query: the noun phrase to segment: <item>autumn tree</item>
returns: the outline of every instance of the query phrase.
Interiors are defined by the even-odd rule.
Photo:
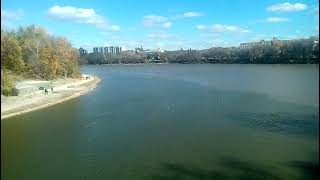
[[[17,40],[14,36],[6,34],[7,33],[1,33],[1,64],[2,68],[5,68],[12,71],[16,73],[18,73],[22,72],[24,67],[24,63],[22,59],[21,47],[19,45]]]
[[[42,48],[39,53],[40,63],[39,61],[40,76],[45,79],[53,79],[62,72],[62,67],[59,61],[58,57],[53,49],[49,48]]]
[[[12,75],[5,69],[1,69],[1,94],[6,96],[13,95],[17,95],[18,93],[17,89],[16,89],[14,84]]]

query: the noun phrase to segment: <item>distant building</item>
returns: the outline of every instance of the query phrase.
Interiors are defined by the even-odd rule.
[[[121,52],[122,51],[122,47],[120,46],[116,46],[115,49],[115,54],[117,54]]]
[[[272,46],[282,45],[290,42],[292,40],[280,40],[275,37],[273,37],[272,44]]]
[[[97,53],[110,54],[117,54],[121,52],[122,51],[122,47],[116,46],[110,46],[108,47],[94,47],[93,49],[93,53]]]
[[[103,47],[99,47],[99,53],[103,53]]]
[[[109,46],[110,54],[115,54],[114,51],[115,48],[111,46],[110,48]]]
[[[87,50],[81,47],[80,46],[79,51],[80,56],[83,56],[87,54]]]
[[[270,41],[268,41],[262,40],[258,42],[254,42],[240,43],[240,49],[246,49],[251,48],[255,46],[272,46],[276,45],[291,42],[288,40],[280,40],[275,37],[272,37],[274,38]]]
[[[108,47],[104,47],[104,53],[107,54],[109,53],[109,48]]]
[[[240,49],[244,49],[251,48],[255,46],[260,46],[258,45],[267,46],[272,46],[272,41],[266,41],[262,40],[259,42],[254,42],[240,43]]]

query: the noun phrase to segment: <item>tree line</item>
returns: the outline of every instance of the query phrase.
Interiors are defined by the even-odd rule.
[[[202,50],[183,50],[159,52],[150,53],[132,52],[121,52],[115,55],[105,55],[102,53],[90,53],[81,57],[81,64],[96,64],[131,63],[146,63],[150,62],[171,63],[236,63],[243,64],[241,63],[252,64],[272,64],[276,63],[283,64],[294,63],[298,64],[309,63],[319,63],[319,44],[314,42],[319,42],[319,37],[311,37],[306,39],[299,39],[287,41],[276,41],[270,46],[260,45],[256,45],[250,48],[245,48],[243,49],[235,47],[218,47]]]
[[[109,64],[128,63],[146,63],[147,61],[147,57],[145,54],[136,52],[121,52],[117,54],[113,54],[95,53],[91,53],[84,55],[80,57],[80,64]]]
[[[26,77],[39,78],[47,80],[51,80],[62,76],[73,77],[77,77],[80,75],[79,60],[79,53],[77,49],[72,47],[71,43],[66,38],[50,35],[44,28],[33,25],[23,27],[21,26],[15,30],[5,30],[1,29],[1,94],[6,95],[10,95],[15,94],[15,90],[13,81],[15,77],[19,76]]]

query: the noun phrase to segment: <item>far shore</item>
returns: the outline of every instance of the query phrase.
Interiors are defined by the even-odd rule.
[[[79,66],[98,66],[102,65],[100,66],[107,65],[140,65],[155,64],[184,64],[182,63],[105,63],[103,64],[82,64]],[[208,63],[188,63],[191,64],[210,64]]]
[[[17,96],[1,97],[1,120],[18,115],[37,110],[59,103],[75,98],[84,94],[94,89],[99,83],[102,80],[96,76],[88,75],[83,75],[83,78],[79,79],[70,78],[64,79],[59,79],[51,82],[47,81],[27,80],[21,82],[22,86],[31,88],[37,88],[37,90],[28,93],[22,93]],[[44,90],[38,90],[39,86],[40,86],[46,83],[53,87],[53,92],[49,87],[48,94],[44,94]],[[85,77],[91,77],[87,79]]]
[[[82,64],[80,65],[81,67],[86,66],[112,66],[127,65],[131,66],[132,65],[166,65],[171,64],[188,65],[196,65],[200,64],[213,65],[249,65],[319,65],[319,63],[298,63],[294,62],[296,63],[116,63],[108,64],[110,63],[100,64]]]

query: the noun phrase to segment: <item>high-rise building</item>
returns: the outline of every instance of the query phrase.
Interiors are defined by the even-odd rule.
[[[116,54],[122,51],[122,48],[119,46],[111,46],[107,47],[94,47],[93,50],[94,53],[98,53],[109,54]]]
[[[270,41],[260,40],[262,41],[256,42],[240,43],[240,49],[246,49],[251,48],[255,46],[271,46],[284,45],[282,44],[288,43],[291,41],[289,40],[280,40],[275,37],[272,37],[274,38]]]
[[[99,53],[103,53],[103,47],[99,47]]]
[[[119,53],[120,51],[120,47],[115,47],[115,54]]]
[[[108,54],[109,52],[109,51],[108,47],[104,47],[104,54]]]
[[[109,46],[111,54],[115,54],[114,51],[114,47],[111,46],[110,48]]]
[[[261,45],[264,46],[272,46],[272,41],[266,41],[262,40],[258,42],[250,42],[244,43],[240,43],[240,49],[244,49],[251,48],[255,46]]]

